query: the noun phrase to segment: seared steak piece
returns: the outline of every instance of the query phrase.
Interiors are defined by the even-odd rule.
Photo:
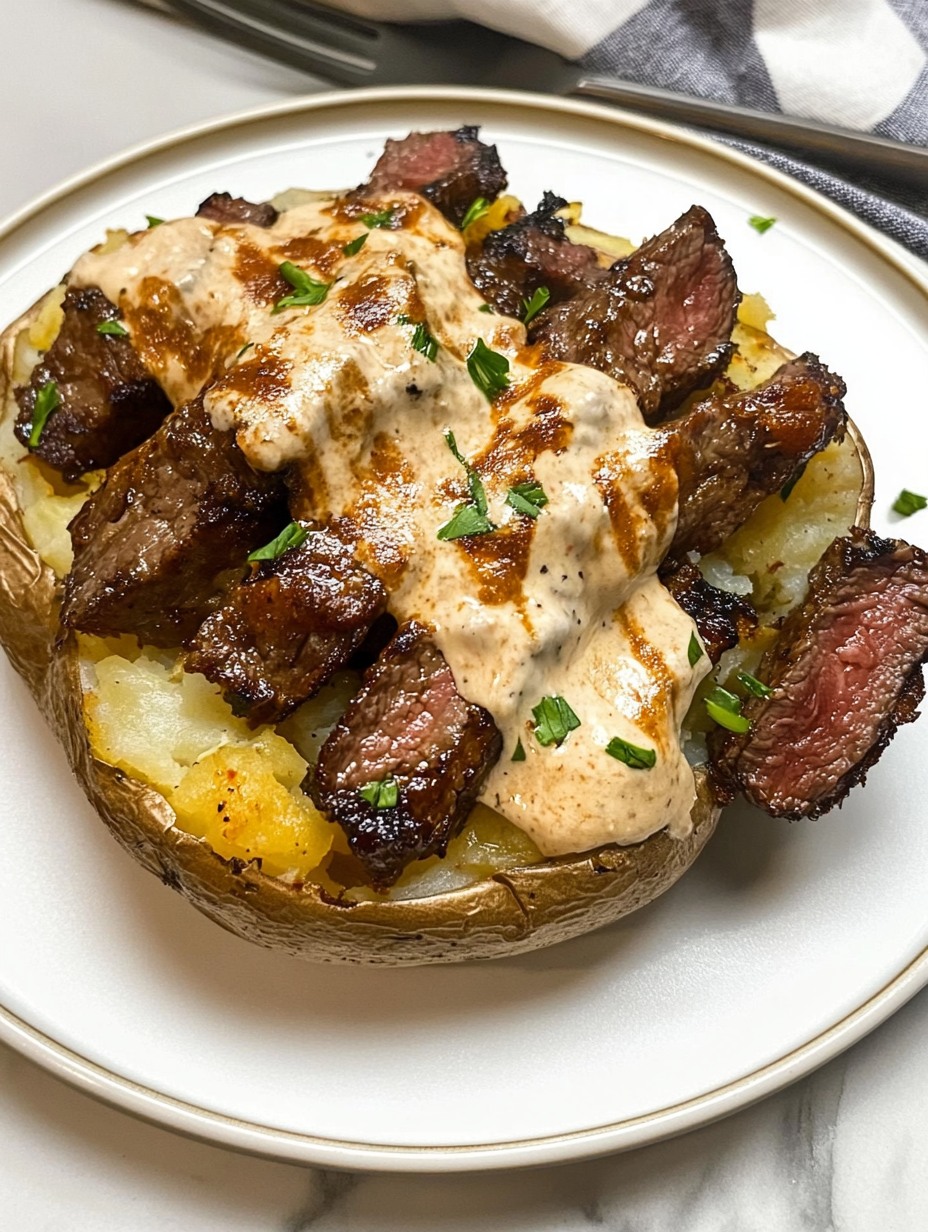
[[[212,194],[198,206],[197,215],[225,225],[230,224],[250,224],[261,227],[269,227],[275,223],[279,215],[275,207],[268,202],[254,203],[240,197],[233,197],[225,192]]]
[[[463,823],[487,775],[501,753],[501,737],[488,712],[460,697],[449,666],[425,629],[414,622],[405,623],[364,678],[361,689],[322,748],[311,788],[316,804],[343,827],[354,855],[362,862],[376,888],[383,889],[393,884],[408,863],[433,853],[443,854],[449,841]],[[383,783],[397,785],[396,804],[380,807],[370,803],[360,791]]]
[[[185,664],[186,671],[198,672],[220,685],[247,714],[253,724],[278,721],[317,691],[335,671],[346,664],[387,604],[383,585],[357,563],[352,547],[329,531],[313,531],[300,546],[289,549],[275,559],[255,562],[250,573],[226,592],[222,606],[207,618],[192,640]]]
[[[17,439],[71,482],[89,470],[107,467],[154,432],[172,409],[169,400],[138,358],[130,338],[97,332],[100,325],[120,320],[119,310],[96,288],[68,289],[63,302],[64,317],[59,334],[32,373],[29,385],[15,390],[19,409],[14,429]],[[36,446],[29,446],[37,395],[50,382],[55,382],[60,403],[46,421]]]
[[[810,458],[834,438],[842,438],[847,417],[841,400],[846,390],[843,380],[828,370],[814,355],[807,353],[781,366],[769,381],[751,391],[711,395],[662,429],[670,444],[679,479],[679,519],[668,559],[679,562],[691,550],[701,554],[714,550],[741,525],[765,497],[782,488]]]
[[[388,139],[383,153],[372,170],[370,179],[355,192],[360,196],[404,190],[417,192],[428,199],[453,223],[459,226],[471,204],[478,198],[495,199],[506,186],[507,180],[495,146],[488,146],[478,139],[479,127],[467,126],[452,132],[412,133],[400,140]]]
[[[752,604],[745,598],[717,588],[708,583],[695,565],[685,564],[661,580],[678,604],[694,621],[710,661],[716,665],[724,652],[736,645],[741,638],[746,636],[757,626],[757,614]]]
[[[482,246],[468,253],[467,266],[471,281],[498,312],[516,317],[523,316],[525,302],[541,287],[546,287],[550,294],[549,303],[554,304],[568,299],[598,279],[608,277],[608,272],[598,265],[595,251],[589,247],[572,243],[566,236],[564,222],[555,212],[567,204],[565,200],[547,191],[536,211],[487,236]]]
[[[928,554],[903,542],[881,539],[871,531],[854,527],[849,536],[835,540],[812,572],[806,602],[787,617],[775,645],[760,664],[759,677],[773,689],[771,697],[751,699],[743,708],[753,727],[742,737],[719,731],[712,748],[713,774],[723,793],[742,792],[751,802],[777,817],[816,817],[842,801],[853,784],[863,781],[900,725],[913,719],[924,692],[920,666],[928,655]]]
[[[648,241],[581,293],[540,315],[529,336],[544,343],[552,357],[595,367],[629,386],[637,396],[647,422],[658,423],[692,391],[707,386],[726,366],[734,348],[730,340],[740,296],[733,266],[708,212],[695,205],[665,231]]]
[[[207,614],[215,593],[214,580],[221,571],[242,563],[250,550],[268,541],[287,518],[281,477],[253,472],[235,443],[234,432],[216,432],[199,398],[173,413],[155,435],[114,465],[101,488],[94,493],[70,524],[74,553],[74,566],[65,581],[61,619],[64,626],[98,634],[130,633],[155,646],[175,646],[193,635]]]

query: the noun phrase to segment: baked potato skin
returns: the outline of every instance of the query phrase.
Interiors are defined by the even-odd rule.
[[[75,776],[113,836],[139,862],[215,922],[244,939],[312,961],[395,966],[454,962],[523,954],[600,928],[643,906],[665,892],[689,868],[714,832],[719,813],[704,773],[698,770],[692,834],[678,841],[663,831],[634,846],[613,846],[495,875],[468,887],[422,899],[359,902],[337,901],[316,886],[295,888],[251,865],[219,856],[203,841],[175,827],[173,810],[161,794],[93,757],[84,721],[77,642],[58,625],[59,588],[54,575],[29,544],[12,476],[0,465],[0,640],[65,750]],[[36,318],[38,304],[5,331],[0,342],[0,407],[9,414],[16,337]],[[864,475],[857,519],[865,524],[872,496],[872,475],[865,447],[852,428]],[[788,354],[764,335],[771,352],[764,365],[776,367]]]

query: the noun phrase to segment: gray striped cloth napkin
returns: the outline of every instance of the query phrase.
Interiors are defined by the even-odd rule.
[[[805,117],[928,146],[928,0],[326,0],[334,6],[378,20],[463,17],[545,45],[598,72],[721,101]],[[826,194],[928,260],[928,183],[923,190],[877,178],[851,183],[818,167],[755,145],[731,142]]]

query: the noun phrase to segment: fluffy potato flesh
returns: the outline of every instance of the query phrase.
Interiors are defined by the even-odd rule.
[[[262,870],[274,876],[295,875],[304,878],[319,866],[333,844],[334,828],[312,805],[299,788],[307,765],[288,743],[272,736],[253,745],[228,745],[202,758],[185,773],[178,789],[169,796],[180,826],[205,841],[220,855],[245,860],[260,859]]]

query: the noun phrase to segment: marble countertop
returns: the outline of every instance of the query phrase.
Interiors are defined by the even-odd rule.
[[[182,1138],[96,1103],[0,1046],[0,1212],[10,1232],[95,1232],[108,1227],[124,1232],[245,1232],[411,1232],[496,1230],[540,1232],[601,1227],[632,1232],[675,1228],[694,1232],[874,1232],[905,1232],[928,1227],[928,995],[928,990],[862,1043],[808,1079],[735,1117],[677,1140],[622,1156],[530,1172],[417,1177],[342,1174],[251,1158]],[[0,215],[7,214],[53,183],[128,145],[202,118],[322,88],[311,80],[213,41],[126,0],[35,0],[6,7],[4,72],[1,81],[5,171],[0,180]]]

